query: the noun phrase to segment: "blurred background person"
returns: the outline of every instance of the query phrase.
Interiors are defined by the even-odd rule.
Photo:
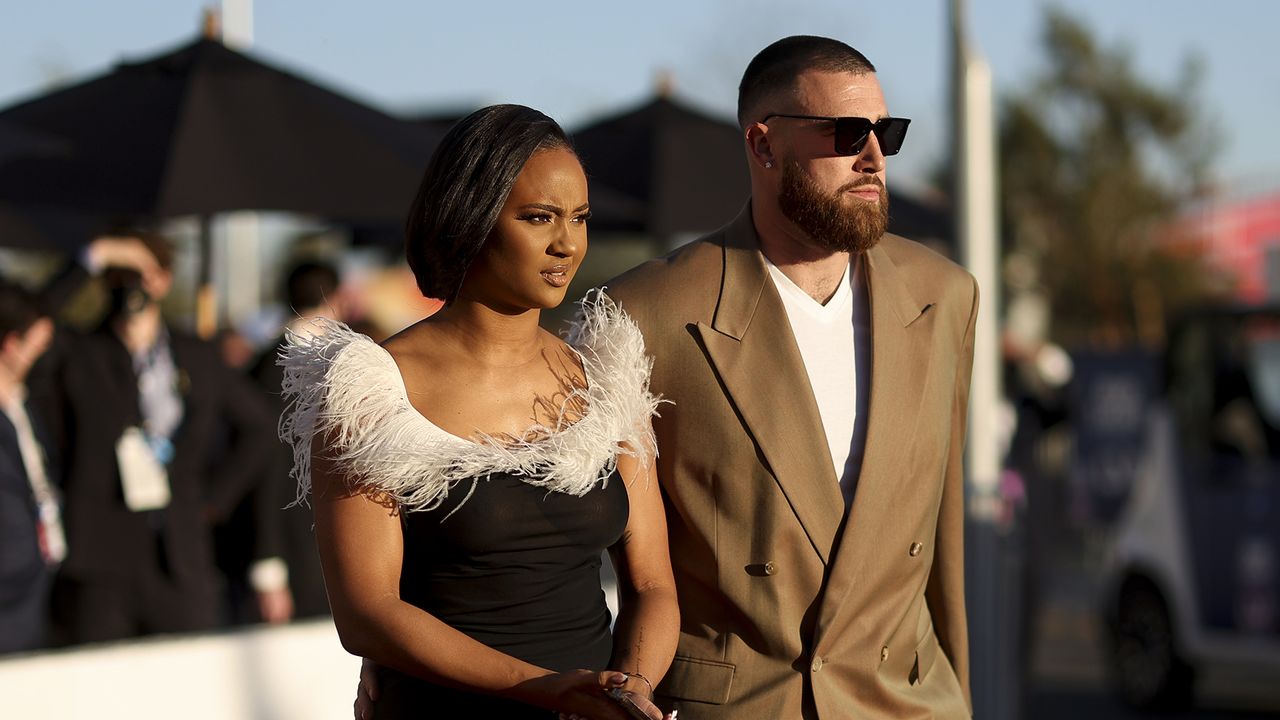
[[[313,530],[312,514],[306,507],[290,507],[296,497],[296,483],[290,476],[293,459],[289,446],[278,442],[260,476],[227,522],[217,529],[219,566],[228,577],[233,619],[254,619],[276,624],[295,619],[327,615],[329,611]],[[290,269],[285,280],[284,294],[291,319],[284,328],[306,338],[327,326],[308,321],[317,318],[345,320],[338,269],[332,264],[320,261],[302,261]],[[285,342],[284,330],[251,364],[248,371],[267,399],[274,417],[279,417],[286,405],[280,389],[284,371],[277,364],[278,355]]]
[[[26,378],[33,364],[48,347],[53,331],[51,320],[40,315],[33,295],[8,281],[0,280],[0,653],[34,650],[46,645],[48,618],[48,593],[54,569],[65,556],[65,539],[61,526],[58,501],[50,481],[50,470],[42,440],[27,411]]]
[[[68,553],[54,586],[55,617],[71,642],[105,641],[152,633],[196,631],[214,627],[217,615],[217,574],[214,568],[209,528],[240,501],[271,449],[273,421],[259,392],[223,364],[215,346],[165,325],[159,304],[171,288],[173,249],[167,238],[146,232],[130,232],[97,240],[52,283],[51,295],[83,283],[90,274],[101,276],[111,298],[104,321],[92,332],[60,332],[39,367],[41,390],[32,394],[61,459]],[[222,424],[234,429],[235,444],[214,456],[215,440]]]

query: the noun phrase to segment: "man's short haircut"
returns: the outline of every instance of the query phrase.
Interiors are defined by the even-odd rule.
[[[0,342],[11,333],[23,334],[41,317],[35,296],[25,289],[7,280],[0,278]]]
[[[760,106],[777,93],[790,90],[794,85],[797,76],[806,71],[847,72],[858,74],[875,73],[875,67],[863,54],[843,42],[823,37],[802,35],[783,38],[771,44],[758,53],[747,66],[739,86],[737,115],[741,128],[760,120],[765,109]]]
[[[305,261],[293,266],[286,279],[286,299],[289,307],[295,311],[308,310],[327,305],[334,297],[340,285],[340,278],[337,270],[332,264],[318,261]]]
[[[407,220],[405,247],[407,261],[424,296],[452,303],[471,264],[491,232],[517,178],[529,159],[538,151],[561,148],[574,151],[566,134],[554,120],[537,110],[518,105],[495,105],[478,110],[453,125],[433,154]]]

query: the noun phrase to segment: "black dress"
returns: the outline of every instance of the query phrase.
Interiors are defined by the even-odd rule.
[[[600,553],[620,539],[628,517],[627,492],[616,472],[606,485],[580,497],[538,488],[510,475],[495,475],[479,481],[470,499],[458,506],[465,492],[454,492],[439,509],[403,514],[404,556],[401,597],[483,644],[536,665],[556,671],[607,668],[611,653],[610,616],[600,582]],[[374,718],[445,718],[483,711],[478,717],[547,718],[553,713],[491,696],[477,695],[428,683],[389,669],[381,670],[381,695]]]
[[[314,337],[294,337],[282,353],[283,391],[294,398],[281,421],[281,437],[292,445],[300,498],[309,491],[311,451],[318,434],[328,440],[325,451],[332,466],[352,481],[388,497],[401,509],[404,550],[400,584],[401,598],[489,647],[553,671],[607,669],[611,654],[610,618],[599,578],[601,552],[621,538],[629,513],[627,490],[615,469],[617,456],[625,451],[647,464],[656,451],[649,421],[659,402],[647,391],[650,366],[637,326],[603,295],[583,303],[583,313],[568,340],[582,360],[587,387],[573,392],[587,410],[575,422],[529,430],[532,440],[510,443],[488,438],[474,441],[454,436],[431,423],[413,407],[394,359],[383,348],[339,323],[321,322]],[[376,718],[451,718],[482,711],[482,718],[548,718],[552,712],[492,696],[468,693],[384,669]]]

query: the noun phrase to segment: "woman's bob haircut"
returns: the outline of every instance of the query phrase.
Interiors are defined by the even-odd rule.
[[[405,255],[422,295],[452,304],[472,262],[490,234],[521,170],[537,151],[562,148],[576,153],[564,131],[553,119],[536,110],[511,103],[481,108],[456,123],[446,134],[432,156],[406,222]]]

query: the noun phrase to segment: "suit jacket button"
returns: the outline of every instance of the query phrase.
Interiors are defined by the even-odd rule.
[[[890,654],[889,647],[885,646],[881,650],[880,657],[882,662],[888,661]]]
[[[919,555],[923,547],[922,543],[918,542],[913,542],[909,549],[909,554],[911,557],[915,557]]]
[[[773,575],[777,572],[777,567],[773,561],[769,561],[764,564],[763,568],[765,575]]]
[[[811,671],[815,673],[819,672],[822,668],[824,664],[824,660],[820,657],[815,657],[811,664]]]

